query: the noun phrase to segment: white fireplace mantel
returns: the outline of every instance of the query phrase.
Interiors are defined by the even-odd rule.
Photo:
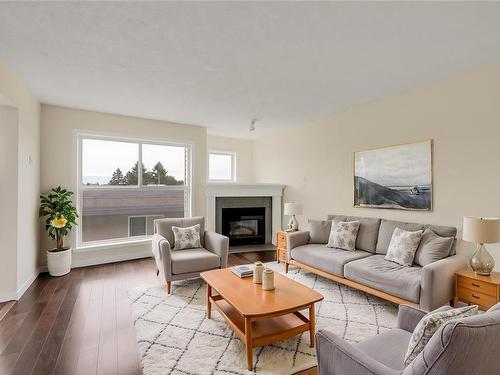
[[[207,201],[206,228],[211,231],[215,231],[216,226],[215,222],[216,210],[216,197],[272,197],[272,223],[273,243],[275,242],[275,238],[274,234],[278,231],[282,229],[282,196],[285,185],[277,184],[270,184],[266,183],[254,184],[222,183],[211,183],[205,185]]]

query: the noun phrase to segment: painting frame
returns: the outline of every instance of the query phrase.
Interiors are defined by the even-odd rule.
[[[434,178],[433,174],[434,154],[434,143],[433,139],[426,139],[424,140],[404,143],[366,149],[353,152],[352,166],[353,188],[353,208],[395,209],[407,211],[423,211],[432,212],[434,205]],[[410,203],[407,207],[403,204],[378,204],[366,202],[366,197],[360,196],[361,195],[359,176],[356,176],[356,167],[357,157],[359,154],[376,153],[382,153],[385,151],[399,149],[416,146],[417,145],[425,145],[428,151],[428,173],[429,183],[425,185],[423,194],[427,194],[425,201],[424,207],[420,207],[419,204]],[[401,192],[408,197],[408,193],[402,188]],[[416,195],[420,194],[416,185],[417,191]]]

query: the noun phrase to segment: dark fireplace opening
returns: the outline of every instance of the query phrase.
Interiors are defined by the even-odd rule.
[[[243,207],[239,208],[222,208],[222,234],[228,237],[230,246],[261,244],[265,244],[265,207]]]

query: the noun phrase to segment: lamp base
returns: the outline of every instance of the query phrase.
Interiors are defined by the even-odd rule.
[[[489,276],[494,268],[495,262],[493,258],[486,249],[483,244],[478,244],[475,252],[470,261],[470,264],[474,272],[478,275]]]
[[[295,215],[292,215],[290,219],[287,228],[294,231],[298,230],[298,223],[295,217]]]

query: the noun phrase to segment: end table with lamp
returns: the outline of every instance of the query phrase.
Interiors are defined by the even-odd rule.
[[[488,217],[464,217],[463,226],[463,240],[477,244],[476,250],[470,261],[471,268],[464,269],[460,271],[456,272],[455,297],[453,303],[456,307],[458,301],[464,302],[470,304],[477,304],[481,309],[486,310],[496,304],[500,299],[500,273],[493,271],[495,263],[493,258],[486,249],[484,244],[500,242],[500,219]]]
[[[486,276],[490,275],[494,267],[495,263],[493,258],[490,253],[486,250],[484,244],[488,243],[496,243],[500,242],[500,219],[495,217],[464,217],[463,224],[463,240],[477,244],[476,250],[470,261],[470,264],[473,270],[477,275]]]

